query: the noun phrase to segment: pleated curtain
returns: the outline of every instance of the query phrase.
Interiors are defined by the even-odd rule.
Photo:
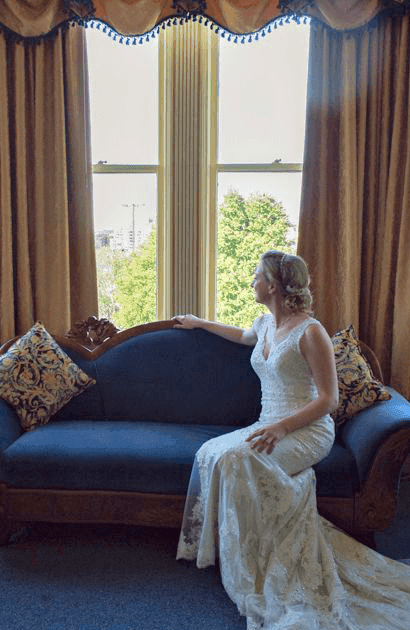
[[[55,332],[62,332],[74,322],[95,312],[97,307],[92,215],[86,58],[82,28],[67,28],[74,23],[86,26],[94,19],[100,29],[128,44],[142,43],[163,29],[196,20],[223,36],[248,44],[287,19],[312,18],[305,153],[298,249],[311,267],[316,313],[331,333],[353,322],[360,337],[374,348],[381,360],[386,380],[410,397],[409,222],[409,26],[410,0],[178,0],[30,0],[0,0],[0,281],[0,335],[3,340],[26,329],[36,319],[40,319]],[[189,226],[191,255],[196,262],[187,285],[185,268],[173,256],[167,225],[162,225],[163,242],[168,241],[168,254],[162,261],[162,277],[169,307],[185,310],[191,301],[202,306],[214,288],[213,280],[203,283],[207,268],[200,251],[202,235],[213,236],[206,199],[211,199],[215,191],[200,196],[206,185],[195,169],[212,168],[212,150],[206,160],[193,158],[189,189],[179,210],[167,209],[172,227]],[[185,185],[182,180],[161,193],[170,200],[177,199]],[[189,289],[203,282],[197,295]],[[200,198],[199,209],[189,206]],[[171,134],[169,142],[181,141]]]
[[[309,263],[315,296],[315,312],[330,333],[353,324],[359,336],[374,349],[381,362],[386,382],[391,383],[405,395],[410,397],[410,263],[409,246],[410,224],[410,117],[409,112],[410,70],[408,61],[410,54],[409,16],[383,17],[371,28],[352,33],[336,32],[317,24],[311,33],[308,87],[308,105],[298,251]]]
[[[97,294],[92,209],[92,190],[85,41],[83,28],[61,30],[52,38],[31,42],[15,41],[0,30],[0,329],[1,342],[24,332],[38,319],[54,333],[63,333],[76,321],[97,312]]]
[[[210,209],[216,206],[215,177],[210,176],[211,171],[215,172],[216,162],[216,145],[212,140],[216,134],[209,132],[215,125],[215,105],[217,88],[216,65],[209,60],[217,54],[215,38],[208,29],[201,28],[198,22],[191,22],[167,28],[161,43],[161,53],[166,74],[164,101],[161,105],[162,121],[160,144],[161,150],[161,159],[165,172],[159,183],[164,183],[160,191],[160,203],[164,209],[163,216],[159,218],[158,243],[158,293],[162,295],[163,312],[158,314],[167,318],[177,313],[186,312],[198,313],[205,317],[212,317],[215,310],[215,244],[215,218]]]

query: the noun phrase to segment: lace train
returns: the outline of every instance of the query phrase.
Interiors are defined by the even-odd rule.
[[[219,455],[221,438],[215,438],[200,449],[192,475],[191,490],[186,506],[177,557],[196,561],[199,569],[214,564],[218,554],[222,580],[225,590],[237,606],[240,613],[247,616],[247,630],[367,630],[408,629],[410,610],[410,569],[404,565],[384,557],[352,539],[318,515],[316,506],[315,477],[313,469],[309,468],[291,477],[274,461],[268,470],[262,458],[250,451],[247,444],[229,448]]]

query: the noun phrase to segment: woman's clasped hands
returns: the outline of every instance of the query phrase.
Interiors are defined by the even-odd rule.
[[[284,425],[280,422],[274,424],[268,425],[252,433],[246,440],[246,442],[253,442],[250,446],[251,449],[257,449],[259,453],[265,450],[267,454],[273,453],[272,452],[277,443],[287,435],[287,431]]]

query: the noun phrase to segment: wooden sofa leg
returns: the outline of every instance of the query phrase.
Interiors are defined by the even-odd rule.
[[[13,530],[13,524],[10,520],[4,513],[4,509],[0,504],[0,546],[3,546],[7,544],[9,540]]]
[[[373,531],[357,530],[354,534],[354,538],[359,542],[374,550],[376,550],[376,543],[374,533]]]

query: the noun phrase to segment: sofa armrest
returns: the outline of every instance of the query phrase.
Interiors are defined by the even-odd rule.
[[[23,432],[17,415],[11,406],[2,399],[0,399],[0,459],[1,457],[1,453],[11,445]]]
[[[381,445],[393,434],[402,429],[410,429],[410,404],[404,397],[391,387],[386,387],[392,397],[387,401],[382,401],[358,413],[339,429],[339,434],[346,447],[351,451],[355,458],[359,476],[360,482],[367,478],[373,461]],[[408,448],[410,449],[410,442]]]
[[[401,469],[410,450],[410,402],[389,386],[388,389],[392,397],[389,401],[383,401],[357,414],[340,429],[340,436],[355,458],[361,486],[359,493],[355,496],[354,519],[354,527],[358,530],[382,530],[389,526],[394,518],[397,506],[397,494]]]

